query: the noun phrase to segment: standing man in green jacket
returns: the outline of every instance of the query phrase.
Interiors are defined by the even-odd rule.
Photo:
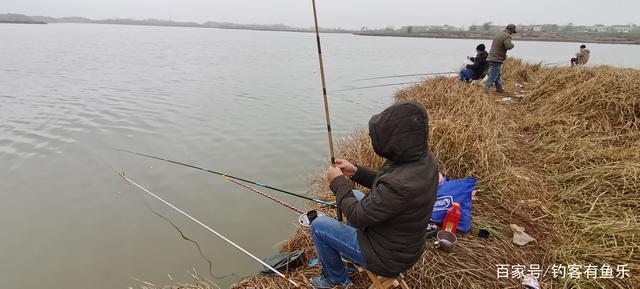
[[[507,56],[507,51],[514,48],[511,35],[516,33],[516,26],[513,24],[509,24],[504,31],[501,32],[494,37],[489,55],[487,61],[489,64],[489,71],[488,78],[485,84],[485,90],[489,92],[495,83],[497,93],[502,93],[504,90],[502,86],[501,75],[501,67]]]

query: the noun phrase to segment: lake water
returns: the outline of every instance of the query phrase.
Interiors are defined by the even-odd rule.
[[[307,33],[267,32],[210,29],[74,24],[26,25],[0,25],[0,282],[4,288],[124,288],[141,286],[137,279],[163,285],[172,284],[168,276],[185,282],[192,267],[207,278],[208,267],[192,243],[182,240],[178,232],[146,207],[139,194],[128,187],[114,172],[124,171],[129,177],[184,210],[263,259],[277,252],[279,243],[295,231],[296,214],[216,175],[110,150],[113,146],[204,166],[300,193],[306,193],[310,178],[326,166],[328,158],[325,122],[314,35]],[[415,80],[417,78],[348,82],[354,79],[386,75],[449,71],[457,69],[480,41],[471,40],[365,37],[341,34],[323,34],[322,41],[329,90]],[[256,273],[259,266],[238,251],[157,201],[149,200],[150,206],[176,223],[188,237],[198,242],[213,262],[216,275],[237,274],[215,282],[226,287],[241,276]],[[368,118],[391,103],[393,91],[400,87],[383,87],[372,89],[329,93],[333,132],[337,140],[366,125]],[[517,42],[512,55],[534,61],[555,62],[570,58],[579,46],[574,43]],[[640,46],[590,44],[593,63],[640,68]],[[302,208],[306,205],[298,199],[267,191]]]

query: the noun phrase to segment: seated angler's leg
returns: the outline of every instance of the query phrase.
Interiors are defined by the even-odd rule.
[[[336,228],[341,225],[338,221],[329,217],[321,216],[314,220],[311,226],[312,238],[317,252],[318,258],[322,265],[323,276],[333,284],[339,284],[345,281],[348,277],[347,272],[341,259],[340,252],[332,246],[336,239]]]
[[[311,231],[318,258],[322,265],[323,275],[313,279],[312,282],[320,284],[330,283],[328,285],[350,284],[347,271],[341,258],[341,254],[359,264],[366,264],[362,256],[357,239],[357,233],[356,229],[326,216],[322,216],[315,219],[311,226]],[[315,287],[323,288],[320,285]]]

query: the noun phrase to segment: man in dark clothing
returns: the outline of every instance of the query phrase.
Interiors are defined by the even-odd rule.
[[[488,78],[485,84],[485,91],[490,91],[494,84],[497,92],[500,93],[504,91],[502,86],[501,77],[501,67],[507,56],[507,51],[514,48],[511,35],[516,33],[516,26],[513,24],[509,24],[506,29],[495,36],[492,42],[492,46],[487,59],[489,66],[489,71]]]
[[[468,82],[472,80],[476,80],[482,78],[488,66],[486,59],[487,59],[488,55],[484,44],[479,44],[476,48],[476,57],[469,57],[467,58],[473,62],[473,64],[466,65],[465,69],[460,72],[460,77],[462,81],[466,81]]]
[[[310,280],[315,288],[330,288],[336,285],[347,285],[351,283],[341,256],[381,276],[394,277],[410,268],[421,258],[426,240],[425,235],[435,201],[438,178],[437,162],[428,149],[428,115],[423,106],[416,102],[404,102],[393,105],[369,120],[369,133],[374,151],[387,160],[378,172],[352,164],[345,160],[337,160],[334,166],[329,167],[327,176],[332,191],[336,196],[337,204],[345,214],[348,224],[344,224],[327,217],[319,217],[313,221],[311,228],[312,236],[318,256],[323,268],[323,274]],[[353,189],[347,177],[364,186],[372,189],[368,196]]]

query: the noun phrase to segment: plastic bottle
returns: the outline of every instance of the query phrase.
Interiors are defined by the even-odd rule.
[[[450,232],[455,233],[460,220],[462,214],[460,210],[460,204],[456,202],[454,202],[452,207],[448,209],[447,213],[442,226],[442,229]]]

